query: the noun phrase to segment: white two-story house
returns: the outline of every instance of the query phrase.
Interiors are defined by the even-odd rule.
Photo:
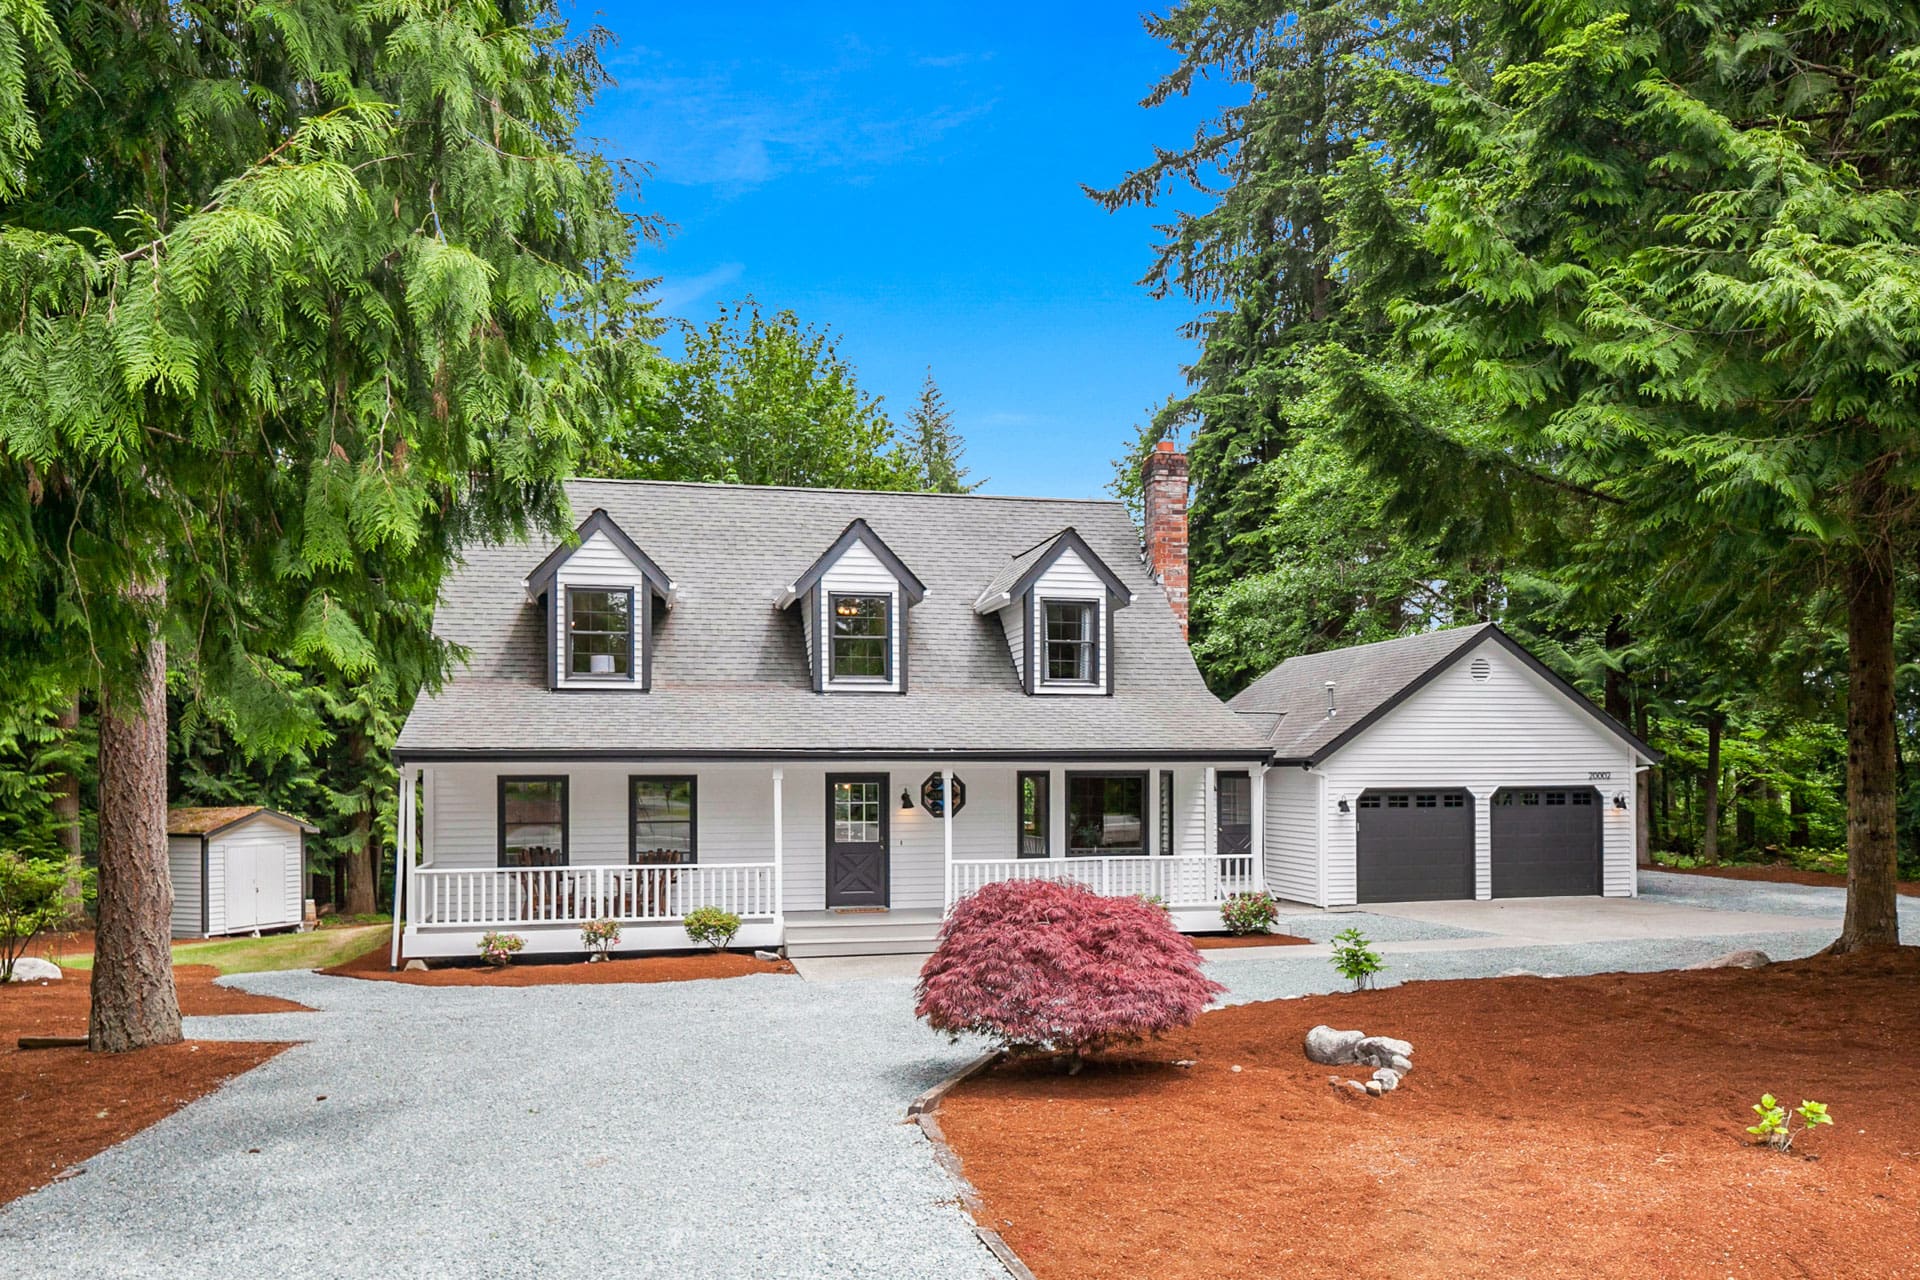
[[[1353,904],[1363,883],[1480,897],[1500,892],[1485,814],[1523,783],[1579,784],[1594,839],[1564,860],[1595,872],[1546,891],[1632,892],[1632,846],[1604,822],[1646,751],[1575,692],[1500,647],[1503,730],[1556,737],[1551,778],[1526,769],[1487,778],[1394,771],[1391,740],[1371,773],[1328,769],[1382,751],[1378,727],[1320,760],[1287,757],[1303,718],[1270,676],[1260,705],[1237,711],[1208,691],[1185,646],[1185,458],[1165,450],[1148,461],[1147,550],[1120,503],[647,482],[573,481],[566,492],[581,522],[567,539],[472,546],[442,592],[435,628],[467,653],[455,677],[417,703],[396,746],[403,794],[395,958],[471,956],[487,930],[519,933],[532,953],[579,952],[582,921],[621,920],[624,951],[685,947],[684,914],[705,905],[741,916],[739,943],[811,954],[922,950],[954,901],[996,879],[1074,878],[1103,893],[1154,895],[1186,930],[1216,928],[1227,895],[1263,887],[1320,907]],[[1394,803],[1390,858],[1460,860],[1462,853],[1405,836],[1406,820],[1444,780],[1449,803],[1430,806],[1480,878],[1366,876],[1368,805]],[[1430,681],[1396,701],[1380,727],[1418,707]],[[1515,699],[1547,708],[1516,731]],[[1468,712],[1455,731],[1466,742],[1483,732]]]

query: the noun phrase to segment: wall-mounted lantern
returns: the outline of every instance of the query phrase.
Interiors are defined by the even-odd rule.
[[[1343,796],[1338,799],[1338,810],[1342,813],[1347,813],[1351,811],[1348,797]]]
[[[1616,810],[1625,811],[1628,806],[1627,798],[1624,792],[1618,792],[1613,797],[1613,806]]]
[[[903,811],[911,811],[914,807],[914,803],[909,789],[903,787],[901,798],[900,809]]]

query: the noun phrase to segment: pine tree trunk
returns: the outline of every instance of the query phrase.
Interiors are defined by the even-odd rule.
[[[1704,811],[1702,841],[1699,854],[1710,864],[1717,864],[1719,859],[1720,791],[1722,715],[1716,712],[1709,715],[1707,721],[1708,745],[1703,788],[1702,803]]]
[[[1895,626],[1895,582],[1890,548],[1883,541],[1863,549],[1848,569],[1849,664],[1847,797],[1848,897],[1842,933],[1831,949],[1837,953],[1898,944],[1896,819]]]
[[[103,693],[99,710],[99,852],[95,962],[91,980],[90,1047],[97,1052],[121,1052],[183,1039],[170,950],[172,895],[167,858],[167,731],[165,693],[165,645],[155,629],[144,647],[142,672],[134,687],[125,693]],[[147,587],[143,594],[164,601],[164,586]]]
[[[345,896],[341,907],[348,915],[369,915],[377,910],[377,864],[373,857],[376,844],[373,826],[375,795],[373,785],[369,780],[367,806],[354,818],[348,850],[342,855],[345,866]],[[365,734],[353,733],[347,743],[350,776],[366,779],[370,775],[366,764],[370,743]]]
[[[60,829],[60,840],[66,861],[67,877],[62,896],[66,928],[84,928],[86,914],[82,878],[82,837],[80,811],[80,779],[72,771],[66,771],[56,777],[53,787],[53,815]],[[80,722],[79,698],[77,692],[60,713],[57,723],[70,744]]]

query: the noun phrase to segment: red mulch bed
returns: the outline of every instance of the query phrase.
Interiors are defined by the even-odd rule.
[[[288,1047],[285,1043],[189,1042],[119,1054],[95,1054],[83,1048],[22,1051],[16,1045],[20,1036],[83,1036],[87,1033],[90,973],[71,969],[60,982],[0,986],[0,1153],[0,1204],[54,1180],[59,1173],[120,1142]],[[197,1015],[307,1011],[303,1005],[212,985],[219,971],[211,966],[180,966],[174,971],[182,1012]]]
[[[1816,959],[1763,969],[1417,983],[1377,992],[1250,1004],[1205,1014],[1194,1029],[1067,1079],[1039,1063],[1004,1067],[955,1089],[939,1113],[944,1132],[985,1201],[981,1219],[1001,1232],[1041,1280],[1101,1277],[1212,1280],[1227,1276],[1452,1278],[1470,1276],[1697,1277],[1920,1276],[1915,1224],[1920,1223],[1920,998],[1920,947]],[[1378,1100],[1348,1097],[1300,1052],[1305,1031],[1319,1023],[1405,1037],[1415,1045],[1415,1069],[1397,1093]],[[1827,1101],[1836,1120],[1801,1143],[1814,1160],[1757,1149],[1743,1129],[1761,1092]]]
[[[1847,887],[1847,876],[1804,870],[1781,864],[1734,865],[1685,869],[1655,865],[1652,870],[1677,874],[1710,876],[1737,880],[1843,888]],[[1898,894],[1920,898],[1920,881],[1900,881],[1897,886]]]
[[[526,987],[531,986],[667,982],[738,977],[756,974],[795,972],[785,960],[767,962],[748,954],[730,952],[651,955],[613,959],[598,963],[575,961],[550,962],[523,961],[498,969],[467,962],[419,971],[388,969],[388,949],[381,948],[323,972],[332,975],[432,986]]]
[[[1238,948],[1260,946],[1310,945],[1312,940],[1292,935],[1271,933],[1254,935],[1190,935],[1190,940],[1196,948],[1201,950]]]

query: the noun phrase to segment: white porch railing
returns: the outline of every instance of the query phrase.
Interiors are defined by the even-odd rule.
[[[414,871],[416,900],[413,918],[422,925],[496,926],[540,923],[573,924],[608,918],[627,923],[672,922],[698,907],[714,906],[746,918],[772,918],[776,911],[776,864],[764,863],[649,866],[576,866],[533,868],[418,868]]]
[[[1114,856],[954,861],[951,900],[955,902],[992,882],[1028,880],[1075,881],[1104,896],[1135,895],[1157,897],[1169,908],[1215,907],[1230,895],[1256,888],[1253,854],[1227,855],[1139,856]]]

